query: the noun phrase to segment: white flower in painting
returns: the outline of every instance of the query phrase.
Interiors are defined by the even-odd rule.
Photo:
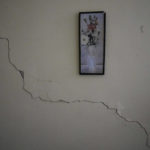
[[[88,37],[85,35],[81,35],[81,45],[87,45],[88,41]]]

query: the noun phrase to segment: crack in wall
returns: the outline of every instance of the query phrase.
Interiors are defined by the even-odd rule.
[[[146,147],[150,149],[149,136],[148,132],[144,126],[140,121],[132,120],[130,120],[124,116],[120,114],[117,108],[111,107],[109,105],[102,101],[97,101],[83,100],[85,99],[81,100],[78,100],[68,101],[64,99],[60,99],[55,101],[50,99],[45,99],[39,96],[35,98],[29,90],[25,88],[24,77],[24,71],[17,68],[15,64],[12,61],[10,55],[10,51],[11,51],[10,47],[10,43],[8,38],[4,37],[0,37],[0,40],[4,40],[7,41],[8,47],[8,55],[7,53],[9,63],[10,63],[17,72],[21,75],[23,83],[22,89],[31,96],[32,99],[36,99],[37,98],[42,101],[44,102],[59,103],[64,103],[68,104],[75,103],[80,103],[82,102],[94,104],[96,103],[98,104],[102,104],[104,107],[112,112],[114,112],[118,117],[126,122],[135,124],[142,129],[146,136],[145,145]]]

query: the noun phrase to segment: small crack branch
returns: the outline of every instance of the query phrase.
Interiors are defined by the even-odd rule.
[[[145,133],[146,139],[145,143],[146,147],[150,149],[149,136],[148,132],[144,126],[140,121],[132,120],[127,119],[127,118],[120,114],[117,108],[115,108],[111,107],[102,101],[98,101],[84,100],[85,99],[81,100],[77,100],[69,101],[62,99],[56,100],[56,101],[48,99],[45,99],[39,96],[40,97],[35,97],[37,98],[44,102],[59,103],[64,103],[69,104],[74,103],[78,103],[82,102],[94,104],[102,104],[104,107],[112,112],[113,112],[121,119],[128,123],[132,123],[137,125],[137,126],[141,128],[141,130]],[[9,39],[4,37],[0,37],[0,40],[6,40],[8,44],[8,60],[9,62],[13,67],[21,76],[23,81],[23,85],[22,89],[31,96],[32,99],[35,99],[30,91],[25,88],[24,77],[24,71],[17,68],[15,64],[12,61],[10,55],[10,44]]]

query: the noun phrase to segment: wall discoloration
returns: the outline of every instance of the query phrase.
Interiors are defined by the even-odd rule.
[[[140,32],[143,33],[144,33],[144,25],[141,25],[140,28]]]

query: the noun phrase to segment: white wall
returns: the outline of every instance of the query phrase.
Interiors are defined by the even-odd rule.
[[[149,28],[150,24],[150,0],[94,0],[90,1],[86,0],[64,0],[60,1],[56,0],[29,0],[0,0],[0,36],[5,38],[0,40],[0,113],[0,149],[3,150],[40,150],[42,149],[47,150],[51,149],[56,150],[62,149],[67,150],[94,150],[105,149],[120,150],[133,149],[140,150],[149,149],[145,146],[146,134],[150,133],[150,114],[149,110],[150,104],[149,100],[150,94],[150,62],[149,58],[150,52],[150,32]],[[106,62],[105,69],[106,71],[104,76],[80,76],[78,72],[78,12],[83,11],[99,11],[102,10],[106,12]],[[123,120],[113,111],[107,108],[102,104],[103,102],[111,107],[118,108],[119,114],[130,120],[134,120],[139,121],[134,123]],[[13,66],[14,64],[18,69],[24,71],[24,83],[19,73]],[[10,43],[10,53],[8,53],[8,45],[6,38],[8,38]],[[70,103],[58,102],[59,99]],[[57,103],[50,102],[50,100],[57,101]],[[44,101],[38,100],[40,96]],[[10,60],[7,59],[9,54]],[[147,130],[145,135],[144,129]]]

